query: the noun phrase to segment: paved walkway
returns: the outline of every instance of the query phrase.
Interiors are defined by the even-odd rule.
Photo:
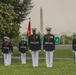
[[[75,60],[72,58],[53,58],[56,60]],[[12,59],[19,59],[21,58],[17,56],[13,56]],[[27,59],[31,59],[31,57],[27,57]],[[46,59],[44,58],[38,58],[41,59]],[[1,56],[0,56],[1,59],[3,57]]]

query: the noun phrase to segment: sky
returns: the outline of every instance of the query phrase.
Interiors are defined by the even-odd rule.
[[[60,34],[64,32],[76,32],[76,0],[33,0],[31,1],[35,3],[32,3],[35,5],[31,11],[31,12],[27,17],[27,21],[26,19],[23,23],[22,21],[20,32],[23,33],[27,31],[28,24],[29,20],[28,19],[30,16],[31,20],[31,27],[33,28],[37,28],[37,32],[41,31],[40,30],[40,9],[42,6],[43,10],[43,29],[44,33],[46,33],[46,29],[44,28],[48,27],[51,27],[52,29],[52,33],[55,34]]]

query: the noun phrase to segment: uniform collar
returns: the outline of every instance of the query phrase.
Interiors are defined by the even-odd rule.
[[[48,34],[46,35],[50,35],[52,34]]]
[[[37,34],[32,34],[35,35]]]

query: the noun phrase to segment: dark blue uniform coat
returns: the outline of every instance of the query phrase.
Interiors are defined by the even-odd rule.
[[[19,44],[19,52],[23,53],[27,53],[25,52],[28,51],[28,46],[26,41],[21,41]]]
[[[41,45],[40,36],[36,34],[32,34],[34,35],[30,35],[29,38],[29,46],[30,50],[34,51],[41,50]]]
[[[72,44],[72,48],[75,52],[76,50],[76,38],[74,39],[73,40]]]
[[[47,35],[44,35],[43,45],[43,49],[47,51],[51,51],[55,50],[55,44],[54,35],[50,34],[45,34]]]

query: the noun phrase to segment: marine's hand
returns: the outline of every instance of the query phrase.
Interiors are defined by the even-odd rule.
[[[1,54],[3,55],[3,51]]]
[[[44,52],[46,51],[44,50],[43,50]]]

